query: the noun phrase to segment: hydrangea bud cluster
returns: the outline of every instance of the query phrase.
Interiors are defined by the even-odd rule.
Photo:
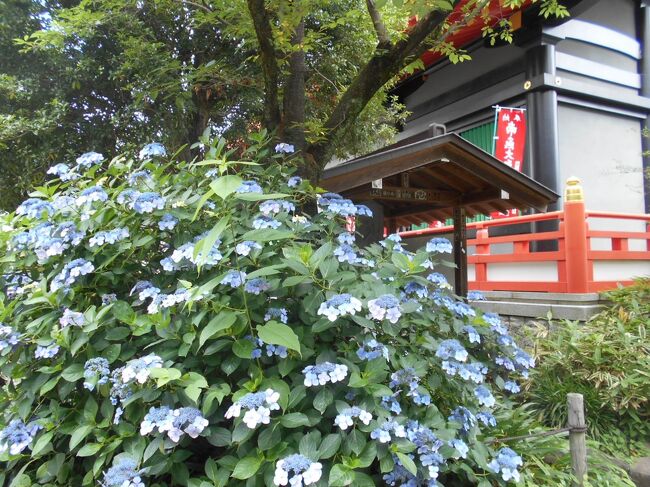
[[[304,385],[308,387],[328,384],[328,382],[335,383],[343,380],[346,378],[348,371],[348,366],[341,364],[334,364],[330,362],[325,362],[320,364],[307,366],[302,371],[305,377],[304,380]]]
[[[18,344],[21,336],[10,327],[0,322],[0,353],[2,353],[5,349],[9,349],[13,347]]]
[[[91,237],[90,238],[88,243],[91,248],[95,247],[99,247],[108,244],[114,244],[128,238],[130,234],[128,228],[124,227],[106,231],[102,231],[98,232]]]
[[[66,308],[62,316],[59,320],[60,325],[63,327],[71,326],[75,326],[82,327],[85,323],[85,318],[83,313],[70,310],[69,308]]]
[[[184,407],[173,410],[166,406],[160,407],[152,407],[144,418],[140,425],[140,435],[145,436],[157,429],[159,433],[166,433],[169,438],[175,443],[179,442],[184,433],[188,434],[192,438],[197,438],[209,424],[208,420],[204,418],[198,409],[189,407]]]
[[[413,403],[420,405],[427,405],[431,403],[431,398],[429,394],[422,394],[419,389],[419,384],[420,378],[416,375],[415,368],[410,368],[401,369],[391,374],[391,379],[389,386],[396,394],[406,388],[406,396],[413,398]]]
[[[109,363],[107,359],[102,357],[95,357],[86,361],[84,365],[84,376],[85,380],[82,386],[92,392],[96,386],[108,383],[110,372]]]
[[[30,446],[36,433],[41,429],[41,426],[34,422],[26,424],[20,419],[13,419],[6,427],[0,431],[0,454],[8,451],[12,455],[18,455],[26,448]]]
[[[368,307],[371,317],[379,321],[386,319],[392,323],[397,323],[401,315],[401,309],[399,301],[395,296],[388,294],[380,296],[376,299],[368,301]]]
[[[244,285],[244,290],[249,293],[256,295],[258,295],[270,289],[271,287],[270,283],[264,278],[259,277],[246,281]]]
[[[57,355],[60,350],[60,346],[54,343],[52,343],[44,346],[38,345],[33,356],[37,359],[40,358],[52,358]]]
[[[334,422],[341,430],[345,430],[350,427],[354,424],[354,418],[358,418],[364,425],[369,425],[372,420],[372,415],[367,411],[356,406],[344,409],[335,418]]]
[[[356,352],[358,357],[362,360],[366,360],[370,361],[380,357],[384,357],[387,361],[389,358],[388,351],[387,347],[379,342],[374,338],[363,342],[361,346]]]
[[[243,194],[248,193],[252,193],[263,194],[263,190],[257,181],[243,181],[239,187],[237,188],[236,193]]]
[[[262,249],[262,245],[254,241],[244,241],[237,244],[235,248],[235,251],[238,255],[247,256],[253,251]]]
[[[165,213],[161,219],[158,223],[158,227],[161,231],[168,230],[170,231],[174,229],[178,223],[179,219],[169,213]]]
[[[362,310],[362,305],[361,301],[349,294],[345,293],[332,296],[332,297],[321,304],[317,312],[318,315],[325,315],[331,322],[335,321],[338,317],[348,315],[354,315]]]
[[[139,154],[139,158],[142,160],[151,158],[156,157],[165,157],[167,153],[165,147],[161,144],[157,142],[153,142],[155,143],[150,143],[146,145],[140,150]]]
[[[267,310],[263,318],[265,322],[275,319],[277,319],[281,322],[285,324],[288,322],[288,314],[286,308],[275,308],[271,307],[267,309]]]
[[[277,461],[275,473],[273,480],[274,485],[279,486],[284,486],[290,483],[292,487],[299,487],[303,485],[309,485],[317,483],[320,479],[322,475],[322,464],[318,462],[314,462],[302,455],[298,454],[294,454]]]
[[[295,211],[295,205],[290,202],[282,200],[268,200],[261,203],[259,207],[260,212],[265,216],[274,215],[278,214],[282,212],[290,213]]]
[[[426,247],[426,252],[447,253],[452,253],[453,248],[451,243],[448,239],[444,238],[433,238],[427,242]]]
[[[487,465],[494,473],[500,473],[503,480],[507,482],[511,480],[518,482],[520,479],[520,474],[517,469],[523,465],[522,458],[510,448],[505,447],[500,449],[496,457]]]
[[[235,417],[239,417],[242,409],[246,410],[243,419],[244,424],[250,429],[254,429],[260,424],[269,424],[271,411],[280,409],[278,402],[280,397],[279,393],[270,388],[256,393],[249,393],[237,400],[229,408],[225,414],[225,418],[228,419]]]
[[[262,215],[255,218],[252,223],[252,227],[256,229],[276,229],[281,226],[280,222],[269,216]]]
[[[51,284],[51,289],[53,292],[62,288],[66,290],[79,279],[78,278],[91,273],[95,268],[92,263],[84,259],[80,258],[72,261],[65,265],[61,272],[54,277]]]
[[[104,473],[104,477],[102,483],[102,487],[145,487],[145,485],[141,478],[142,472],[137,469],[137,464],[132,458],[120,458],[115,463],[115,464]]]
[[[49,215],[53,215],[55,211],[54,207],[48,202],[44,200],[36,198],[29,198],[19,205],[15,213],[20,216],[24,216],[31,219],[39,219]]]

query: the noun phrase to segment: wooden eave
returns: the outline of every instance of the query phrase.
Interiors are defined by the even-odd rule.
[[[547,205],[557,200],[559,195],[525,175],[516,171],[481,149],[453,133],[423,139],[406,145],[395,144],[379,151],[343,163],[325,170],[320,185],[330,191],[340,193],[356,202],[375,200],[384,205],[384,218],[393,218],[397,227],[451,218],[455,207],[463,207],[469,216],[516,208],[522,210],[533,208],[539,211],[546,211]],[[372,181],[381,180],[383,189],[373,188]]]

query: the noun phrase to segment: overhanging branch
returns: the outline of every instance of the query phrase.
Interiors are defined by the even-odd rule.
[[[367,8],[373,24],[373,26],[377,35],[380,47],[385,48],[390,47],[391,43],[390,37],[384,23],[380,13],[376,6],[374,0],[366,0]]]

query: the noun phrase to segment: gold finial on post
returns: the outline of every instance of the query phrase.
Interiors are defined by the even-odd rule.
[[[565,201],[584,201],[584,195],[583,190],[580,179],[576,177],[571,177],[566,180],[565,197]]]

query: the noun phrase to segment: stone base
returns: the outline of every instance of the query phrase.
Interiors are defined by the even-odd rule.
[[[473,301],[472,305],[481,309],[486,312],[492,312],[497,313],[504,317],[517,317],[524,322],[528,319],[547,319],[560,320],[564,319],[571,320],[585,321],[604,309],[607,303],[596,293],[575,294],[557,293],[527,292],[493,291],[482,291],[486,301]]]

